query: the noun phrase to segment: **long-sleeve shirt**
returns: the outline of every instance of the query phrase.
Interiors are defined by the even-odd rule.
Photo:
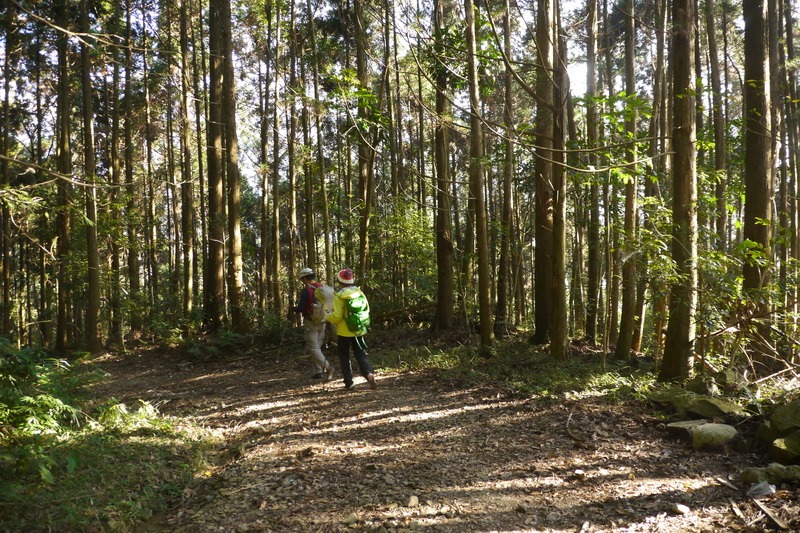
[[[345,300],[361,295],[362,293],[359,287],[356,286],[346,287],[336,292],[333,304],[333,312],[326,317],[327,321],[337,326],[337,335],[347,337],[355,337],[356,333],[350,330],[347,325],[345,318],[347,310]]]

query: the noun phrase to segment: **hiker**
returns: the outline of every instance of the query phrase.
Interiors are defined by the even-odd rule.
[[[337,280],[341,288],[335,293],[333,312],[327,316],[326,320],[337,326],[338,346],[341,370],[344,380],[345,389],[354,389],[353,377],[350,362],[350,353],[351,347],[356,359],[360,372],[366,379],[370,388],[374,390],[377,386],[372,367],[367,356],[364,336],[369,325],[369,306],[366,297],[359,287],[355,285],[354,275],[351,269],[347,268],[338,272]]]
[[[290,308],[290,311],[302,315],[304,332],[305,350],[311,359],[314,373],[311,379],[321,379],[328,381],[332,378],[334,370],[322,352],[322,347],[325,337],[326,323],[322,315],[317,318],[314,307],[316,299],[316,289],[324,286],[317,281],[314,271],[307,267],[300,271],[298,277],[305,285],[300,292],[297,306]]]

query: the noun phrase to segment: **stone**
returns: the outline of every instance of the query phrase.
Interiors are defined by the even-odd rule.
[[[756,430],[755,437],[756,441],[761,445],[766,447],[770,447],[773,441],[778,437],[772,428],[772,423],[768,420],[767,420],[760,423]]]
[[[692,403],[697,395],[682,388],[673,386],[667,389],[657,391],[648,395],[648,399],[653,402],[663,405],[669,405],[681,416],[685,415],[686,411],[686,407]]]
[[[784,465],[788,465],[800,463],[800,429],[791,434],[774,440],[770,451],[770,455],[773,460]]]
[[[800,482],[800,465],[783,465],[779,463],[772,463],[766,467],[754,467],[744,469],[740,474],[741,480],[746,484],[755,484],[763,482],[767,482],[778,486],[785,483],[796,483]]]
[[[703,395],[709,395],[713,396],[719,393],[719,389],[713,378],[705,375],[697,375],[685,383],[685,388],[692,392]]]
[[[691,440],[692,430],[698,426],[709,423],[709,420],[689,420],[685,421],[674,422],[666,425],[666,429],[667,433],[675,437],[687,440]]]
[[[723,424],[709,423],[700,425],[692,429],[692,445],[695,450],[710,450],[719,449],[735,437],[737,433],[736,429],[729,425]]]
[[[785,483],[796,483],[800,482],[800,465],[785,465],[778,463],[772,463],[766,467],[767,480],[777,485]]]
[[[690,513],[691,509],[687,506],[683,504],[679,503],[674,503],[672,507],[673,512],[678,515],[686,515]]]
[[[722,399],[707,397],[697,397],[686,408],[687,412],[698,416],[702,418],[717,419],[722,419],[734,416],[739,416],[744,414],[744,409],[740,406],[734,403]]]
[[[745,378],[738,372],[732,369],[725,369],[714,374],[715,381],[726,390],[734,390],[742,388],[746,383]]]
[[[770,417],[771,426],[777,437],[782,437],[800,429],[800,399],[795,400],[777,408]]]
[[[764,481],[768,480],[767,468],[761,467],[753,467],[744,469],[740,473],[740,477],[743,483],[750,485],[758,483]]]

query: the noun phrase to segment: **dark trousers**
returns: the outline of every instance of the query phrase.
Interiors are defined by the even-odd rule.
[[[373,371],[365,351],[362,346],[364,346],[363,337],[354,337],[338,336],[338,347],[341,371],[344,379],[344,383],[347,387],[353,383],[353,376],[350,361],[350,351],[352,346],[361,375],[365,377]]]

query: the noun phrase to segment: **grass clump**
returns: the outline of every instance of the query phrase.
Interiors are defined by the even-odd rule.
[[[456,347],[445,347],[432,349],[424,345],[400,347],[384,355],[374,356],[375,361],[383,367],[415,371],[434,371],[440,378],[472,384],[484,384],[503,388],[513,395],[552,398],[600,396],[614,402],[630,399],[643,399],[645,394],[652,388],[655,381],[650,363],[638,358],[630,362],[609,360],[604,363],[599,354],[586,352],[571,356],[566,362],[552,359],[547,351],[531,345],[521,338],[513,337],[497,341],[489,358],[483,356],[475,346],[463,344]]]
[[[132,408],[113,400],[93,407],[85,393],[85,387],[99,376],[88,364],[51,358],[44,352],[30,349],[16,350],[6,342],[0,343],[0,530],[87,530],[130,529],[179,497],[198,469],[203,468],[208,439],[197,430],[160,415],[152,405],[142,402]]]

